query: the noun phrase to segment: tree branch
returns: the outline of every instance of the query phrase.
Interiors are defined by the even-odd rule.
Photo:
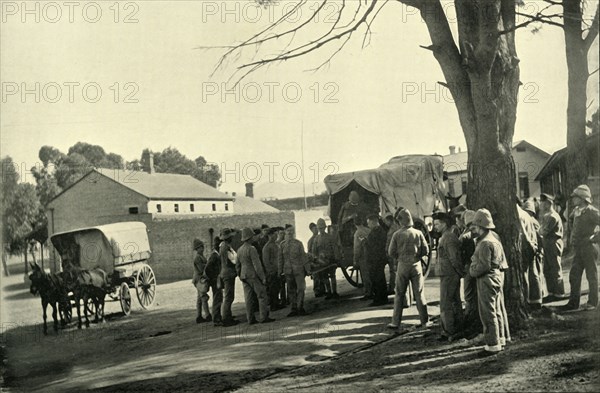
[[[599,34],[600,12],[600,2],[597,7],[594,19],[586,37],[584,39],[584,48],[586,49],[586,53],[588,52],[595,39]]]

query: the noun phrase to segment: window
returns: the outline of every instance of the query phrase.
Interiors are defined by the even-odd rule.
[[[129,210],[129,214],[138,214],[139,212],[139,208],[137,207],[130,207]]]
[[[461,180],[461,185],[462,193],[465,194],[467,193],[467,177],[462,177]]]
[[[216,205],[214,202],[212,205],[212,211],[216,211]]]
[[[448,189],[449,193],[451,196],[455,196],[455,190],[454,179],[448,179]]]
[[[224,207],[225,209],[225,211],[229,211],[229,207],[228,203],[225,203]]]
[[[520,198],[523,199],[529,198],[530,194],[529,193],[529,186],[528,173],[526,172],[520,172],[519,175],[519,188]]]
[[[190,204],[190,212],[194,212],[195,211],[194,208],[194,204],[192,204],[194,203]]]
[[[161,204],[157,204],[156,207],[157,212],[160,213],[162,212],[162,208]]]
[[[179,204],[175,203],[177,204],[174,204],[174,212],[177,213],[179,212]]]

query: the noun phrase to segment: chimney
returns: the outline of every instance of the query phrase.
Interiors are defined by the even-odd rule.
[[[450,145],[452,146],[449,146],[450,155],[452,155],[456,153],[456,146],[454,145]]]
[[[155,173],[154,164],[154,157],[152,152],[150,152],[149,155],[149,172],[150,174],[154,174]]]
[[[232,196],[235,197],[236,197],[237,192],[236,194],[236,192],[232,192]]]
[[[246,190],[246,197],[252,198],[254,197],[253,190],[253,183],[251,182],[245,184]]]

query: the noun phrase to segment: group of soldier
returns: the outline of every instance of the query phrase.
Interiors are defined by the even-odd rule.
[[[421,260],[431,252],[422,231],[415,228],[411,212],[403,207],[382,219],[376,212],[370,212],[353,190],[339,213],[338,222],[339,232],[335,238],[329,231],[323,218],[308,226],[312,233],[305,252],[304,245],[297,239],[294,226],[269,228],[266,224],[259,229],[242,228],[241,245],[236,251],[231,243],[236,231],[225,227],[215,240],[209,257],[205,259],[203,242],[196,238],[192,244],[196,252],[193,282],[198,291],[196,322],[213,321],[216,326],[231,326],[239,323],[231,314],[236,276],[243,284],[248,324],[273,322],[268,311],[291,306],[289,317],[304,315],[305,277],[313,276],[315,297],[337,298],[336,271],[340,257],[340,246],[350,241],[353,247],[354,267],[360,270],[363,281],[364,295],[360,300],[372,300],[370,307],[388,304],[388,295],[394,292],[394,308],[389,328],[401,334],[403,309],[409,306],[407,291],[411,286],[420,319],[419,329],[431,326],[424,291],[424,275]],[[470,210],[461,205],[449,212],[433,213],[433,227],[438,236],[436,269],[440,279],[440,307],[441,341],[452,341],[462,337],[485,342],[483,355],[500,352],[510,339],[507,314],[504,302],[504,275],[509,266],[491,214],[487,209]],[[555,209],[552,195],[542,194],[538,207],[530,200],[518,204],[523,250],[523,279],[527,299],[532,310],[541,308],[542,301],[554,301],[565,297],[561,263],[563,244],[563,223]],[[598,304],[597,251],[593,244],[596,240],[600,214],[593,205],[589,187],[581,184],[571,195],[573,209],[570,218],[570,243],[574,251],[573,266],[569,276],[571,288],[569,302],[561,308],[568,310],[579,308],[582,275],[585,270],[591,292],[585,309],[594,309]],[[213,294],[212,314],[207,303],[209,288]],[[462,281],[466,307],[463,311],[460,289]],[[543,276],[549,295],[543,299]],[[389,283],[385,274],[385,265],[389,265]]]

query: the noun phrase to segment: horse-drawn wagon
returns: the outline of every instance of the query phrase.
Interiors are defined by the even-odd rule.
[[[63,270],[73,267],[87,270],[100,269],[106,273],[108,278],[107,294],[114,300],[119,301],[124,314],[129,315],[131,311],[131,293],[130,289],[134,288],[140,306],[145,309],[151,307],[154,302],[156,293],[156,280],[154,272],[147,262],[151,254],[145,223],[140,222],[122,222],[62,232],[50,237],[53,245],[61,257]],[[95,313],[91,308],[92,303],[83,305]],[[66,312],[70,320],[71,310],[67,308]]]
[[[379,213],[383,216],[389,213],[395,214],[399,208],[407,208],[412,214],[416,228],[421,230],[430,244],[430,254],[421,260],[424,274],[428,274],[433,247],[431,232],[431,215],[437,209],[445,209],[445,187],[443,181],[443,162],[441,156],[421,155],[406,155],[392,158],[386,163],[375,169],[329,175],[324,180],[329,196],[329,213],[333,230],[337,235],[342,254],[339,264],[348,282],[355,286],[361,286],[362,282],[359,269],[353,266],[353,240],[355,229],[351,216],[362,215],[363,220],[370,213]],[[347,215],[344,211],[348,205],[350,193],[359,196],[359,201],[354,204],[353,215]]]

